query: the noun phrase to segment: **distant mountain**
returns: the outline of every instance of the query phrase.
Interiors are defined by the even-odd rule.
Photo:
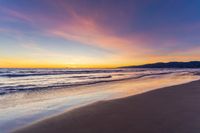
[[[161,62],[157,63],[149,64],[134,66],[130,66],[120,67],[123,68],[200,68],[200,61],[193,61],[189,62],[173,62],[163,63]]]

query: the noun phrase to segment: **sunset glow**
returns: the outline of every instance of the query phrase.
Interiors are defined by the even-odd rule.
[[[200,2],[196,0],[191,2],[187,1],[176,1],[171,0],[165,1],[149,0],[151,1],[141,0],[98,0],[36,0],[32,1],[26,0],[2,0],[0,3],[0,67],[7,68],[108,68],[131,65],[136,65],[155,62],[184,61],[199,60],[200,58],[200,8]]]

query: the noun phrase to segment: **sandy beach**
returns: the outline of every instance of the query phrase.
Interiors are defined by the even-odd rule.
[[[115,100],[103,101],[99,102],[67,112],[57,116],[49,118],[33,124],[27,127],[15,131],[15,133],[56,133],[54,132],[65,133],[67,132],[72,133],[137,133],[200,133],[200,115],[199,117],[200,109],[200,81],[193,81],[193,82],[185,84],[167,87],[160,89],[129,97]]]
[[[200,133],[200,11],[200,0],[189,1],[185,0],[89,0],[0,0],[0,133]]]

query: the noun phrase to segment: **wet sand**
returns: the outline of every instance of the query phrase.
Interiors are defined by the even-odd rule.
[[[199,133],[200,131],[200,81],[195,81],[190,83],[169,87],[164,88],[125,98],[107,101],[103,101],[99,102],[67,112],[57,116],[49,118],[39,122],[33,124],[27,127],[15,131],[15,133],[79,133]]]

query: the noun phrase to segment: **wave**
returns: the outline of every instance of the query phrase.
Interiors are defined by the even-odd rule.
[[[125,80],[130,79],[137,79],[146,77],[151,76],[158,76],[166,74],[170,74],[174,72],[158,72],[160,73],[155,73],[143,74],[133,75],[125,77],[117,78],[111,78],[113,77],[112,75],[98,76],[72,76],[69,78],[84,78],[84,80],[81,81],[81,80],[74,82],[52,83],[51,85],[50,83],[44,84],[26,84],[14,85],[10,85],[4,86],[6,85],[0,87],[0,95],[8,94],[23,91],[28,91],[43,90],[47,89],[69,87],[85,85],[97,84],[98,83],[109,82]],[[88,80],[85,79],[86,77]]]
[[[125,70],[120,69],[118,70],[69,70],[71,71],[67,70],[61,70],[63,71],[55,70],[56,71],[41,70],[29,71],[25,70],[21,71],[14,70],[3,72],[1,71],[0,77],[7,77],[11,78],[18,77],[35,76],[39,76],[54,75],[70,74],[84,74],[99,73],[111,73],[118,72],[122,72]]]
[[[88,78],[92,79],[99,79],[112,78],[112,76],[110,75],[106,76],[101,76],[91,77]]]

